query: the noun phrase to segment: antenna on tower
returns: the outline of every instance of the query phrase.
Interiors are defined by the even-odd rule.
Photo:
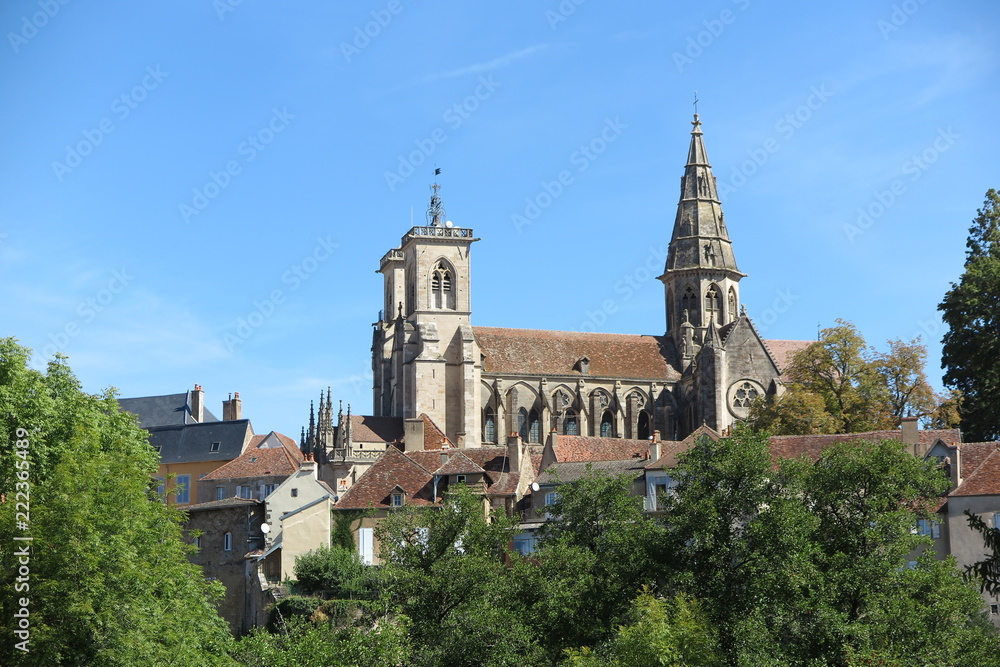
[[[693,101],[694,109],[694,113],[696,114],[698,113],[697,106],[699,100],[698,99],[698,95],[696,89],[694,92],[694,103]]]

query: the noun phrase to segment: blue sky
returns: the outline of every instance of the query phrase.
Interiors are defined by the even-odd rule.
[[[0,9],[3,159],[0,168],[0,331],[37,350],[37,364],[56,350],[64,353],[89,392],[115,385],[125,397],[177,392],[202,384],[211,409],[237,390],[258,433],[274,429],[297,437],[312,398],[328,386],[357,412],[369,412],[371,326],[383,298],[377,261],[414,222],[423,224],[433,169],[439,166],[447,217],[483,239],[473,246],[473,322],[480,325],[653,334],[664,332],[663,289],[648,266],[662,268],[688,144],[694,92],[743,280],[741,297],[766,338],[808,339],[840,317],[855,322],[872,344],[922,335],[930,348],[929,375],[939,387],[941,324],[935,306],[962,268],[967,230],[989,187],[998,187],[1000,5],[992,1],[854,1],[798,4],[727,0],[699,3],[512,0],[502,3],[375,1],[335,3],[219,0],[132,2],[9,1]]]

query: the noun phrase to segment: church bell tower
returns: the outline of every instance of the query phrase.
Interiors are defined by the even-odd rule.
[[[684,360],[690,360],[716,329],[736,320],[740,314],[739,280],[746,276],[738,270],[717,190],[717,185],[705,149],[699,116],[695,113],[688,156],[681,182],[681,191],[664,273],[660,278],[665,287],[666,333],[672,337]]]

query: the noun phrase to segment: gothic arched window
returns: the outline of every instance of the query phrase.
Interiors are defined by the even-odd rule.
[[[563,425],[564,435],[579,435],[579,426],[577,414],[573,409],[568,409],[565,414]]]
[[[685,287],[684,293],[681,300],[680,322],[690,321],[696,318],[698,302],[693,286],[689,285]]]
[[[518,432],[522,441],[528,441],[528,414],[526,409],[522,407],[518,411]]]
[[[431,274],[431,299],[432,307],[439,309],[449,308],[450,309],[455,309],[455,298],[452,271],[444,261],[440,259],[435,266]]]
[[[496,421],[494,411],[492,407],[487,407],[484,414],[483,427],[483,440],[487,443],[496,443]]]
[[[637,423],[637,433],[638,439],[648,439],[650,436],[650,429],[649,416],[647,412],[641,411],[639,415]]]
[[[539,443],[541,439],[540,436],[540,423],[537,411],[533,409],[530,413],[528,421],[529,423],[528,429],[529,433],[527,441],[533,443]]]
[[[600,437],[614,437],[614,419],[610,410],[606,410],[603,414],[600,426]]]
[[[710,285],[705,297],[705,304],[706,314],[709,321],[714,319],[718,322],[717,316],[721,308],[721,298],[718,289],[715,285]]]

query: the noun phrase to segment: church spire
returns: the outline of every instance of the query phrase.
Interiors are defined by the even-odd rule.
[[[667,302],[667,330],[679,336],[684,310],[688,310],[691,324],[700,331],[702,341],[710,320],[721,326],[738,318],[738,282],[745,275],[739,271],[725,221],[715,179],[706,151],[700,117],[695,112],[687,159],[681,181],[681,190],[664,272],[660,279],[665,283]]]

